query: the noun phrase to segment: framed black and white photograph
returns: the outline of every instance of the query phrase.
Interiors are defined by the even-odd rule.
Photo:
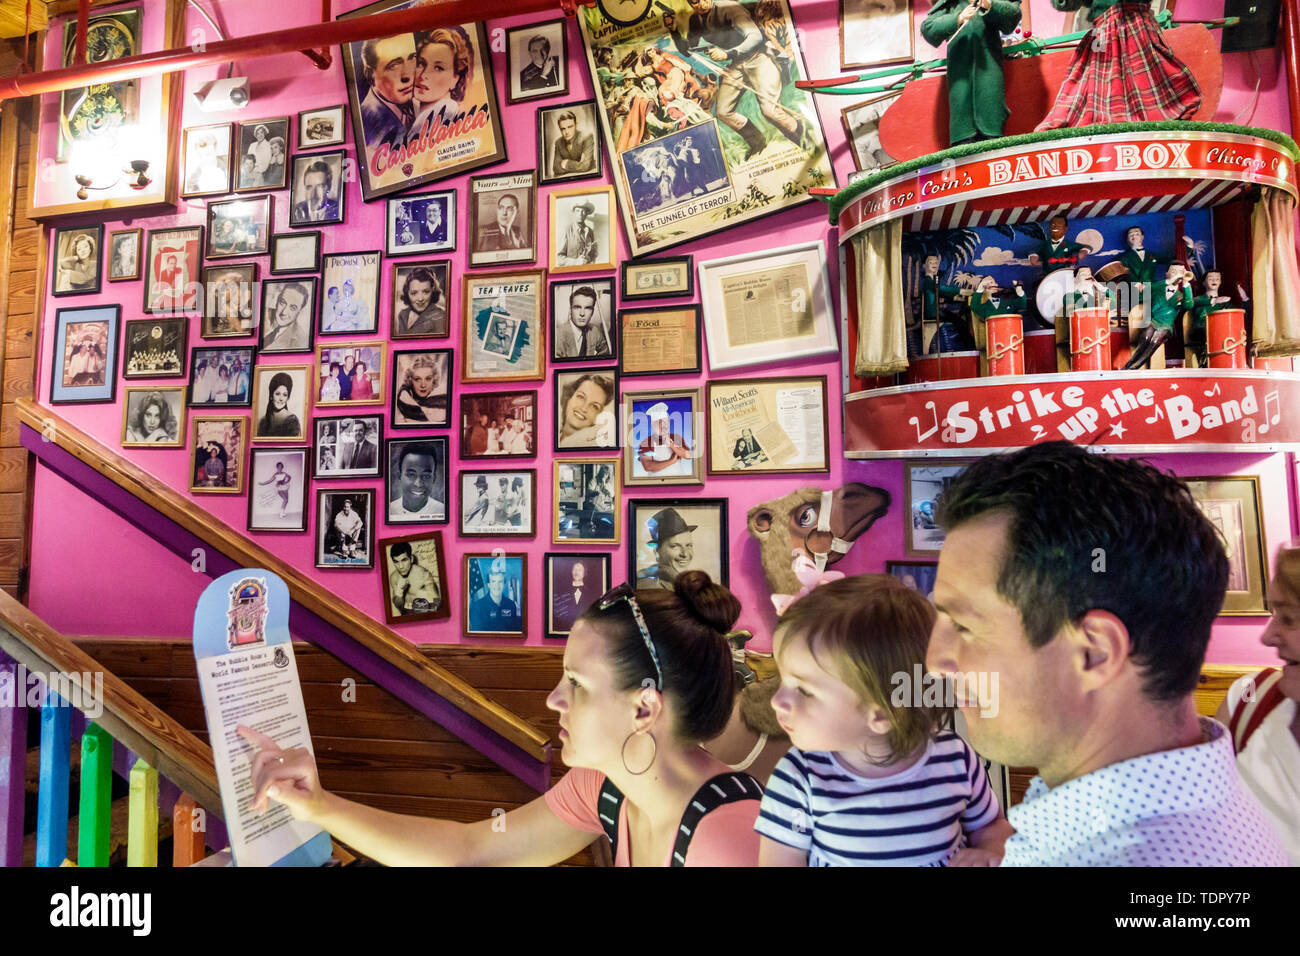
[[[564,18],[522,26],[506,30],[507,74],[507,100],[510,104],[567,94],[569,88],[566,26]]]
[[[186,358],[189,320],[179,317],[160,317],[156,319],[130,320],[126,322],[123,350],[123,377],[127,379],[186,378]]]
[[[554,451],[599,450],[610,450],[619,448],[617,429],[618,372],[615,368],[600,368],[556,372],[554,376],[554,398],[555,420]]]
[[[325,254],[322,259],[323,265],[322,287],[324,294],[320,307],[319,334],[326,335],[356,333],[376,333],[377,325],[380,271],[380,253],[376,251]]]
[[[1265,615],[1270,613],[1266,595],[1269,579],[1268,554],[1261,509],[1260,480],[1258,476],[1229,475],[1220,477],[1184,478],[1197,505],[1216,530],[1224,546],[1228,558],[1229,572],[1225,598],[1220,614],[1226,616]]]
[[[122,447],[169,448],[183,447],[186,438],[185,427],[184,386],[126,388],[121,441]]]
[[[50,398],[51,404],[70,404],[88,402],[110,402],[114,400],[121,324],[121,307],[116,304],[89,307],[60,309],[56,312]]]
[[[259,448],[251,450],[247,525],[248,531],[267,532],[302,532],[307,530],[307,511],[308,457],[310,448]]]
[[[100,225],[54,229],[54,261],[51,271],[52,277],[51,296],[69,296],[98,293],[101,289],[104,227]]]
[[[447,427],[450,423],[450,413],[453,349],[427,349],[423,350],[394,350],[393,355],[393,384],[390,422],[393,428],[412,428]]]
[[[345,490],[317,490],[315,567],[320,568],[372,568],[374,564],[373,547],[375,535],[375,490],[358,488]]]
[[[295,155],[292,161],[291,200],[289,222],[290,228],[342,223],[344,216],[345,185],[343,177],[345,154],[343,150]]]
[[[254,347],[196,348],[191,352],[188,401],[189,407],[219,408],[235,406],[249,406],[251,402],[251,382],[255,351]]]
[[[532,170],[491,176],[471,177],[469,181],[469,263],[471,267],[535,261],[537,257],[536,236],[536,173]]]
[[[284,189],[286,184],[290,118],[286,116],[239,122],[236,126],[236,140],[239,158],[235,168],[235,192]]]
[[[182,153],[184,157],[181,196],[187,198],[227,194],[231,189],[231,152],[232,124],[226,123],[187,128],[183,132]]]
[[[444,338],[450,336],[451,264],[449,259],[403,263],[392,263],[390,338]]]
[[[675,485],[697,485],[703,483],[705,436],[705,416],[700,387],[662,391],[624,391],[622,398],[622,423],[624,464],[623,483],[628,486]]]
[[[382,416],[378,414],[324,417],[313,419],[313,477],[319,480],[347,478],[363,478],[378,477],[381,473],[381,456],[383,433]]]
[[[314,319],[318,301],[319,281],[314,275],[290,279],[265,279],[261,284],[261,303],[259,329],[260,338],[259,349],[262,353],[273,354],[311,352],[313,345]]]
[[[205,258],[212,259],[262,255],[269,251],[269,239],[273,216],[272,209],[273,197],[267,195],[251,198],[209,202],[207,208],[208,243]]]
[[[141,276],[141,269],[143,238],[143,229],[137,228],[109,232],[108,269],[108,282],[138,280]]]
[[[502,392],[463,394],[460,401],[460,458],[495,458],[532,457],[536,455],[537,391],[508,391]]]
[[[527,623],[527,554],[498,552],[491,554],[464,554],[464,602],[462,619],[464,636],[526,637]]]
[[[556,639],[567,638],[577,618],[610,589],[611,557],[608,553],[551,553],[544,554],[545,568],[546,621],[545,637]]]
[[[840,68],[846,70],[913,61],[914,55],[912,0],[839,0],[840,50]]]
[[[389,439],[386,446],[387,468],[387,522],[394,525],[407,524],[443,523],[449,522],[448,501],[448,439],[444,436],[404,439]]]
[[[309,419],[309,397],[310,367],[305,365],[259,365],[255,367],[252,390],[254,415],[252,441],[278,443],[307,441],[306,424]]]
[[[386,200],[386,255],[391,256],[413,255],[454,250],[456,245],[457,222],[456,215],[456,189]]]
[[[617,359],[616,332],[614,325],[614,280],[610,276],[554,282],[550,286],[551,357],[553,362],[613,361]]]
[[[594,99],[541,108],[537,112],[539,181],[542,185],[574,181],[600,176],[602,172],[602,145]]]
[[[937,562],[893,562],[887,561],[885,566],[887,574],[897,578],[908,588],[917,592],[932,602],[937,572]]]
[[[586,459],[554,459],[553,464],[553,482],[555,505],[553,510],[552,543],[582,543],[617,545],[621,543],[620,513],[620,460],[616,458],[590,458]]]
[[[628,578],[638,588],[672,589],[677,576],[689,570],[704,570],[714,582],[728,585],[728,553],[730,549],[727,521],[728,499],[691,498],[687,499],[628,499],[629,566]]]
[[[458,471],[460,483],[460,534],[464,536],[509,536],[532,537],[537,533],[535,528],[537,474],[535,469],[513,470],[471,470],[462,468]]]
[[[316,405],[347,405],[382,403],[384,396],[385,342],[374,342],[317,346],[316,379]]]
[[[413,535],[382,539],[376,544],[382,563],[386,624],[397,624],[449,618],[451,609],[442,532],[433,531]]]
[[[693,256],[664,257],[635,261],[624,261],[621,265],[621,294],[623,299],[654,299],[684,297],[693,297],[695,290]]]
[[[305,150],[343,144],[345,137],[345,106],[339,105],[298,112],[297,141],[297,149]]]
[[[255,334],[254,306],[256,289],[256,263],[240,263],[225,265],[203,267],[202,276],[204,291],[204,307],[200,332],[202,338],[230,338],[245,337]]]
[[[595,271],[614,268],[616,255],[616,231],[614,227],[614,190],[612,186],[590,186],[568,189],[552,190],[549,197],[550,259],[549,269],[552,274]]]
[[[859,172],[872,173],[893,165],[898,162],[885,151],[881,144],[879,132],[879,125],[884,113],[902,93],[888,93],[842,108],[842,119],[854,164]]]
[[[321,268],[321,260],[322,250],[320,229],[295,233],[277,233],[272,235],[270,251],[271,256],[270,273],[276,275],[319,272]]]
[[[908,510],[906,522],[905,552],[908,557],[937,557],[945,539],[945,533],[935,520],[937,502],[946,487],[970,464],[970,460],[940,462],[920,461],[908,461],[904,463],[905,495]]]
[[[189,491],[193,493],[238,495],[243,492],[245,461],[248,445],[248,418],[231,416],[195,417],[190,418],[191,471]]]

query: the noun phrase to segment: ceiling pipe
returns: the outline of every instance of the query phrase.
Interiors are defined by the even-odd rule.
[[[88,66],[74,66],[0,79],[0,102],[15,98],[192,69],[209,65],[289,52],[297,52],[451,25],[476,22],[485,15],[483,0],[441,0],[436,3],[345,20],[340,20],[209,43],[201,51],[189,48],[151,52]],[[559,0],[501,0],[500,9],[492,10],[492,16],[510,16],[572,7],[572,3]]]

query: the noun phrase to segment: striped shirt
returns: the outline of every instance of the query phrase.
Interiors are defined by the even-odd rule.
[[[793,747],[778,764],[767,785],[755,828],[760,835],[789,846],[808,850],[808,866],[942,866],[967,842],[966,835],[993,822],[1000,812],[983,765],[968,744],[955,733],[945,731],[931,740],[922,758],[902,772],[884,778],[865,778],[846,768],[831,752],[805,752]]]

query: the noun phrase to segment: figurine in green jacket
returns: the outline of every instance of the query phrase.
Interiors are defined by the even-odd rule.
[[[920,27],[926,42],[936,47],[947,41],[947,77],[950,119],[950,145],[1002,136],[1009,111],[1006,103],[1002,65],[1002,34],[1013,31],[1021,19],[1020,4],[1014,0],[937,0]]]
[[[1202,366],[1206,364],[1207,334],[1208,315],[1214,312],[1237,307],[1232,297],[1219,294],[1222,283],[1221,273],[1215,269],[1205,273],[1203,294],[1193,299],[1192,317],[1185,345],[1196,353]]]
[[[1150,323],[1134,333],[1130,328],[1130,337],[1132,352],[1125,369],[1139,368],[1148,364],[1153,354],[1170,337],[1175,323],[1184,312],[1193,309],[1194,301],[1184,265],[1175,262],[1169,265],[1165,280],[1149,285]]]
[[[1132,226],[1126,232],[1126,241],[1129,248],[1118,260],[1128,271],[1128,279],[1130,283],[1150,283],[1155,281],[1156,266],[1164,264],[1153,253],[1144,248],[1144,233],[1140,226]]]

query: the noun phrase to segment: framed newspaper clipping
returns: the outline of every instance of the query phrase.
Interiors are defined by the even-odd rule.
[[[830,184],[833,179],[825,141],[810,95],[794,86],[807,75],[787,0],[729,2],[699,14],[683,0],[656,3],[652,15],[623,27],[597,7],[580,7],[578,15],[631,253],[635,258],[806,202],[810,187]]]
[[[342,53],[363,198],[368,202],[378,197],[459,174],[505,159],[506,151],[486,30],[482,22],[436,28],[431,31],[343,44]],[[338,17],[344,19],[413,7],[414,0],[382,0]],[[453,69],[441,69],[444,63],[453,63]]]
[[[714,370],[757,365],[838,352],[828,293],[829,282],[824,245],[819,240],[785,247],[701,262],[698,266],[710,368]]]

